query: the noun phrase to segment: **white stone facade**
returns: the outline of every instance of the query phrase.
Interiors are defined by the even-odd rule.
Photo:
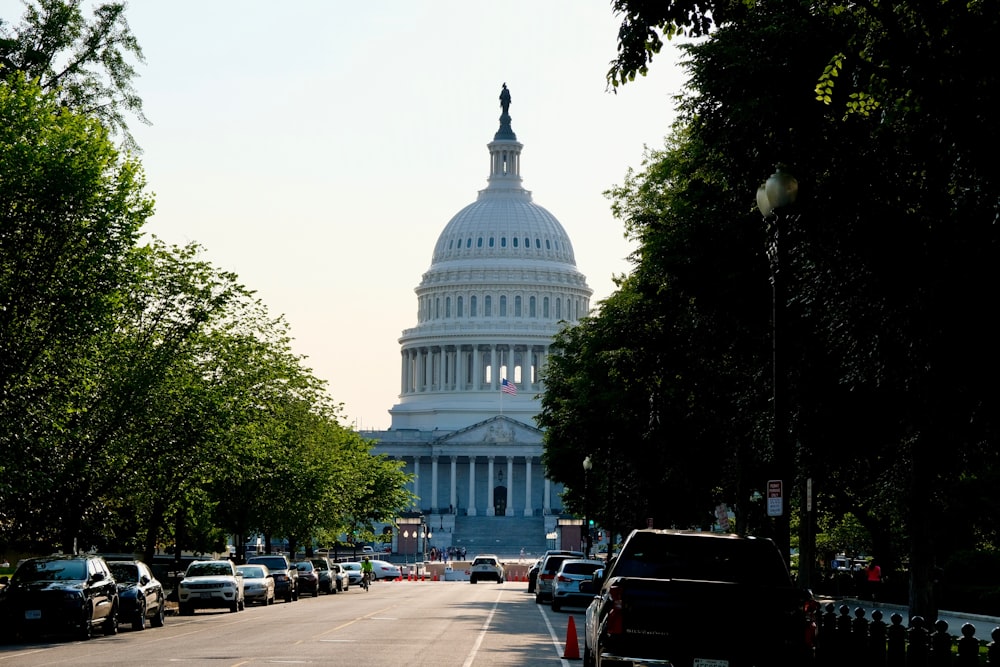
[[[497,133],[488,145],[490,158],[487,188],[448,222],[434,246],[431,264],[417,288],[417,324],[401,334],[401,378],[399,402],[391,408],[391,430],[364,434],[378,442],[377,452],[406,461],[406,471],[414,475],[413,492],[420,498],[415,509],[433,516],[552,516],[562,511],[557,489],[544,478],[540,458],[543,439],[533,420],[540,410],[541,378],[553,337],[567,322],[574,323],[588,313],[592,291],[576,265],[571,241],[561,224],[523,188],[520,170],[522,145],[513,133],[506,98]],[[500,391],[504,379],[516,386],[516,394]]]

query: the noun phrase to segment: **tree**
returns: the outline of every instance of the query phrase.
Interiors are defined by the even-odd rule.
[[[623,2],[614,5],[625,14],[616,62],[608,79],[615,86],[644,72],[660,36],[685,33],[704,37],[686,47],[692,92],[681,101],[686,149],[699,157],[689,165],[690,181],[665,185],[689,195],[692,185],[715,190],[715,204],[677,213],[701,224],[726,217],[745,226],[746,195],[773,163],[784,162],[797,170],[804,193],[783,239],[789,254],[789,301],[783,304],[795,342],[782,350],[790,357],[791,424],[802,447],[797,465],[804,473],[823,471],[827,498],[854,512],[874,537],[885,535],[885,521],[901,525],[909,537],[912,612],[935,616],[929,577],[935,562],[945,556],[940,526],[969,525],[955,510],[951,493],[995,469],[997,392],[991,379],[1000,364],[983,307],[995,283],[989,268],[996,262],[998,183],[992,165],[992,147],[999,144],[996,127],[985,120],[997,80],[987,52],[1000,30],[1000,11],[987,3],[894,4],[764,1],[751,3]],[[674,276],[678,270],[646,250],[664,236],[655,210],[633,224],[643,243],[640,267]],[[686,253],[695,261],[706,246],[696,242]],[[702,290],[694,285],[693,301],[707,306]],[[760,281],[759,269],[743,279]],[[670,206],[694,203],[684,196]],[[737,228],[720,226],[725,238]]]
[[[11,31],[10,24],[0,19],[0,78],[9,78],[21,73],[27,81],[36,81],[42,89],[55,95],[60,104],[81,114],[95,117],[113,132],[122,134],[127,148],[136,148],[125,119],[126,112],[133,114],[142,122],[148,122],[142,112],[142,101],[131,84],[136,72],[128,60],[129,56],[144,63],[141,47],[132,34],[125,17],[125,2],[102,3],[95,7],[93,21],[87,22],[80,8],[83,0],[37,0],[36,4],[27,4],[21,23]]]
[[[71,474],[86,466],[91,454],[86,439],[72,443],[72,433],[88,416],[81,412],[78,397],[88,391],[80,382],[80,374],[94,359],[90,352],[95,338],[114,329],[114,314],[121,287],[132,281],[134,268],[130,255],[139,229],[153,209],[145,190],[142,174],[136,162],[120,158],[99,122],[61,107],[56,96],[18,74],[0,82],[0,248],[0,418],[5,426],[0,432],[8,468],[18,473],[7,477],[0,525],[11,534],[26,536],[55,527],[35,514],[48,506],[37,496],[58,485],[60,466]],[[64,444],[88,452],[81,457],[63,449]]]

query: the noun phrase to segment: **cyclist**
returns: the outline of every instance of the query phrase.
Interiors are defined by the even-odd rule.
[[[363,574],[362,579],[362,583],[367,590],[369,584],[373,577],[373,566],[368,556],[365,556],[361,564],[361,569]]]

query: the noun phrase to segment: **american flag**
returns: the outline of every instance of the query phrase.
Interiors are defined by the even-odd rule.
[[[517,388],[515,384],[511,382],[506,379],[502,379],[501,388],[501,392],[511,395],[517,395]]]

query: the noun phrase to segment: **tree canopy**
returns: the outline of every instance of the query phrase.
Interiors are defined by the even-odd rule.
[[[881,560],[910,562],[912,607],[932,613],[931,571],[958,550],[993,543],[991,492],[976,509],[968,501],[995,476],[998,393],[993,380],[1000,363],[988,320],[997,257],[1000,186],[991,158],[999,130],[987,120],[997,76],[987,52],[1000,31],[1000,11],[987,3],[871,3],[801,2],[794,0],[706,3],[622,1],[613,6],[624,15],[617,59],[608,81],[617,86],[646,71],[660,36],[696,36],[682,45],[689,84],[678,100],[680,116],[664,149],[648,153],[643,169],[609,192],[615,212],[638,244],[632,271],[593,317],[559,338],[564,357],[552,361],[543,402],[547,460],[599,451],[630,472],[602,479],[668,525],[708,525],[714,500],[736,506],[739,529],[767,534],[768,525],[749,500],[774,467],[770,436],[771,360],[770,286],[765,223],[753,206],[753,192],[778,163],[799,178],[799,200],[767,224],[780,224],[784,292],[778,334],[798,485],[811,476],[819,507],[841,515],[850,512],[868,529]],[[620,502],[601,518],[607,526],[638,526],[643,519]],[[549,471],[578,499],[582,473],[550,462]],[[574,388],[600,380],[621,391],[573,394]],[[603,430],[580,429],[595,413],[606,418]]]

